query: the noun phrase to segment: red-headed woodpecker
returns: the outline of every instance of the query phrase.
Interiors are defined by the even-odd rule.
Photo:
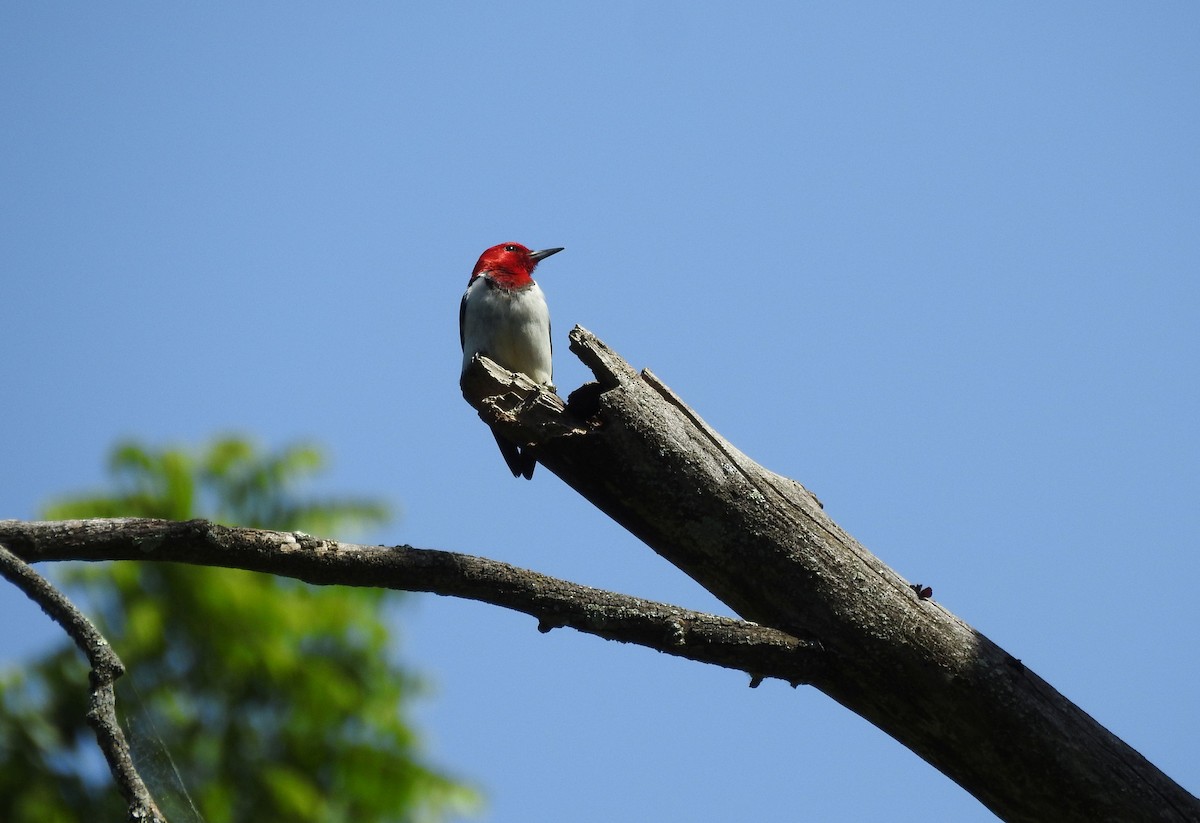
[[[484,355],[503,367],[521,373],[552,390],[552,350],[549,311],[543,293],[531,276],[539,261],[564,249],[556,248],[533,251],[518,243],[504,243],[484,250],[474,268],[460,305],[460,342],[462,346],[464,372],[474,354]],[[514,476],[532,477],[536,462],[532,454],[493,431],[501,452]]]

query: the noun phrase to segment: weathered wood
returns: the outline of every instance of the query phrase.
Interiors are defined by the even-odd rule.
[[[47,580],[0,543],[0,574],[39,605],[48,616],[61,626],[87,659],[91,667],[89,678],[89,709],[85,718],[93,730],[117,787],[127,804],[127,820],[139,823],[167,823],[166,818],[151,795],[134,763],[128,742],[117,716],[114,682],[125,673],[124,665],[107,640],[83,613]]]
[[[299,533],[224,526],[203,520],[177,522],[138,517],[44,522],[0,520],[0,553],[6,548],[27,562],[129,560],[188,563],[271,573],[323,585],[335,584],[427,592],[475,600],[525,613],[537,619],[540,631],[568,627],[609,640],[641,645],[673,656],[745,671],[755,681],[774,676],[795,685],[811,681],[827,656],[817,643],[801,640],[777,629],[576,584],[497,561],[465,554],[404,546],[363,546]]]
[[[935,602],[920,598],[906,581],[835,524],[803,485],[762,468],[728,443],[649,371],[637,372],[587,330],[575,327],[571,347],[599,381],[574,392],[567,403],[483,358],[476,358],[463,383],[464,395],[485,420],[519,443],[534,446],[540,463],[747,619],[819,642],[831,657],[813,685],[901,742],[1008,821],[1200,821],[1200,802],[1013,657]]]

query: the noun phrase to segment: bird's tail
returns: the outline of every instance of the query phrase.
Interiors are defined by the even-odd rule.
[[[530,449],[523,449],[512,442],[493,429],[493,434],[501,452],[514,477],[523,477],[531,480],[536,464],[536,460]]]

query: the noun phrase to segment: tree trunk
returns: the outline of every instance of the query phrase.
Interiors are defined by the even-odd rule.
[[[1200,802],[1005,651],[933,601],[926,599],[825,515],[818,500],[800,484],[764,469],[727,443],[650,372],[638,373],[588,331],[575,327],[571,347],[600,381],[575,391],[567,402],[480,357],[464,376],[463,393],[484,420],[521,445],[532,445],[545,467],[747,619],[820,643],[827,657],[813,685],[924,758],[1006,821],[1200,821]]]

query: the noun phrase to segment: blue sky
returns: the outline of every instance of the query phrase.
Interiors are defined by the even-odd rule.
[[[403,511],[395,525],[372,539],[486,555],[575,581],[725,614],[728,610],[542,470],[528,483],[511,480],[487,430],[458,395],[457,303],[478,252],[501,241],[567,248],[538,269],[555,321],[556,381],[564,394],[588,378],[565,348],[569,327],[584,324],[637,367],[648,366],[743,452],[812,488],[837,522],[904,576],[933,586],[936,599],[999,643],[1194,793],[1200,790],[1195,754],[1200,506],[1200,334],[1200,7],[1189,3],[763,3],[737,11],[718,3],[354,5],[3,4],[0,16],[0,301],[5,389],[0,436],[0,517],[31,518],[51,496],[100,485],[107,448],[130,434],[160,445],[200,442],[230,430],[273,444],[314,439],[335,461],[319,488],[384,497]],[[751,691],[744,676],[562,631],[539,635],[533,620],[475,604],[422,595],[401,609],[399,653],[434,684],[420,715],[430,757],[478,783],[489,800],[484,820],[991,820],[987,810],[915,756],[818,693],[771,682]],[[4,665],[55,638],[54,629],[13,591],[0,591]]]

